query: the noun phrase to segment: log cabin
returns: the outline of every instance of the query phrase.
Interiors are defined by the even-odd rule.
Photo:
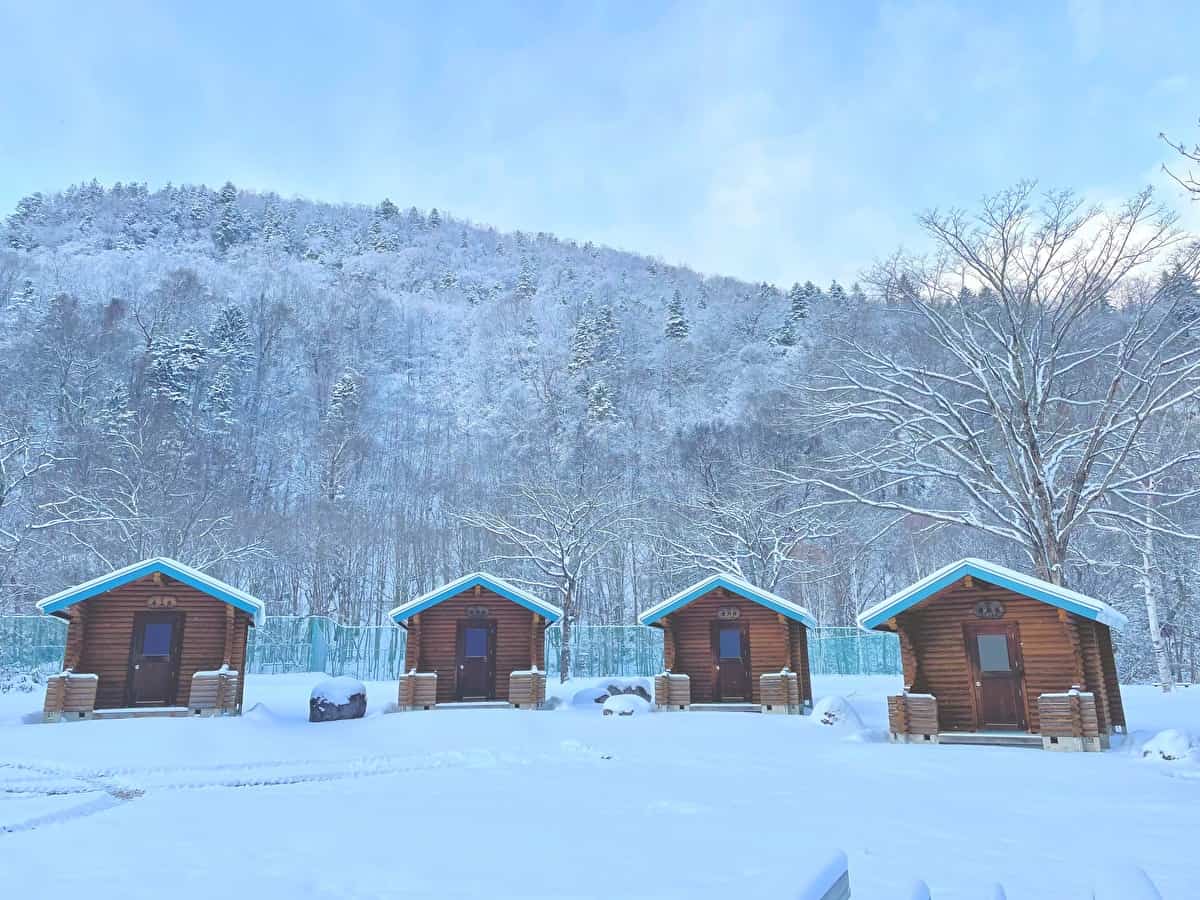
[[[404,670],[407,674],[401,679],[400,708],[429,707],[430,703],[414,703],[405,689],[437,681],[433,692],[435,704],[504,702],[519,706],[540,705],[538,698],[510,696],[510,682],[522,685],[522,690],[545,691],[545,629],[562,618],[562,610],[492,574],[480,572],[469,574],[399,606],[388,613],[394,622],[407,630]]]
[[[249,627],[263,622],[264,604],[257,598],[173,559],[153,558],[123,568],[45,598],[36,604],[40,611],[68,622],[62,674],[49,678],[45,719],[133,716],[240,713],[244,688],[244,674]]]
[[[791,676],[799,696],[787,711],[798,712],[812,708],[812,691],[808,652],[808,629],[816,627],[816,621],[805,608],[729,573],[714,574],[644,611],[638,618],[640,624],[664,630],[664,669],[670,676],[687,676],[687,702],[678,702],[679,707],[713,704],[751,706],[766,711],[776,711],[762,691],[785,671]]]
[[[1013,737],[992,743],[1040,743],[1048,749],[1102,749],[1110,733],[1126,729],[1110,629],[1122,630],[1127,618],[1106,603],[1068,589],[983,560],[964,559],[947,566],[862,612],[857,619],[863,629],[893,632],[899,637],[903,665],[904,695],[889,698],[889,728],[894,740],[966,743],[984,743],[958,736],[970,734]],[[1042,740],[1023,741],[1017,736],[1042,734]]]

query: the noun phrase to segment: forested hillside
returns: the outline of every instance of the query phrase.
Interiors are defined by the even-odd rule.
[[[860,288],[813,279],[798,285],[748,284],[546,234],[502,234],[435,210],[329,205],[236,189],[90,184],[23,199],[0,233],[0,612],[26,611],[35,598],[144,556],[167,555],[204,567],[267,599],[271,614],[327,613],[347,622],[377,623],[399,601],[480,566],[528,580],[584,624],[632,623],[637,611],[713,569],[729,569],[808,605],[825,625],[851,624],[856,610],[961,555],[985,556],[1096,593],[1130,613],[1134,625],[1119,647],[1127,677],[1153,678],[1150,631],[1160,636],[1159,659],[1186,664],[1196,648],[1200,516],[1193,491],[1200,462],[1195,260],[1168,224],[1158,233],[1147,201],[1094,220],[1067,202],[1056,212],[1022,187],[974,220],[932,217],[924,224],[947,257],[873,266]],[[995,246],[1017,247],[1025,268],[999,266]]]

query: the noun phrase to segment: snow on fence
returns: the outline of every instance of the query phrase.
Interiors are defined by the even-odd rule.
[[[251,630],[246,669],[249,674],[321,671],[334,675],[347,675],[363,680],[396,680],[402,672],[406,632],[394,626],[347,626],[321,616],[297,617],[273,616]],[[572,630],[572,675],[579,677],[626,676],[654,676],[662,668],[662,631],[634,625],[575,626]],[[856,628],[822,628],[809,633],[810,661],[813,674],[900,674],[901,666],[898,642],[893,634],[864,632]],[[0,616],[0,669],[52,673],[61,667],[66,628],[60,620],[42,616]],[[561,628],[553,625],[546,630],[546,656],[548,675],[557,676]]]

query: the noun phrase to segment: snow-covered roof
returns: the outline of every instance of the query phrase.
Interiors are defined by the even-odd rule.
[[[918,604],[967,575],[1106,625],[1120,631],[1127,625],[1127,617],[1106,603],[1054,584],[984,560],[967,558],[943,567],[925,578],[861,612],[858,617],[859,626],[867,630],[874,630],[894,616]]]
[[[168,558],[156,557],[130,565],[45,598],[37,602],[36,607],[45,614],[56,614],[73,605],[155,573],[160,573],[252,615],[255,625],[261,625],[265,617],[265,606],[262,601],[228,584],[180,562]]]
[[[398,624],[418,613],[477,586],[484,588],[547,618],[550,623],[558,622],[563,614],[561,609],[498,577],[485,572],[476,572],[464,576],[403,604],[390,611],[389,616]]]
[[[650,625],[717,588],[723,588],[746,599],[760,604],[793,620],[801,622],[810,628],[817,628],[817,621],[807,609],[775,594],[757,587],[737,576],[729,573],[719,573],[708,577],[642,612],[637,619],[641,625]]]

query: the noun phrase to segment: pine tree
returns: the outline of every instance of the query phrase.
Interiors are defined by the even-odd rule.
[[[226,203],[222,205],[220,219],[213,233],[213,240],[219,250],[223,253],[242,240],[244,227],[239,207],[234,203]]]
[[[590,422],[597,423],[605,422],[615,418],[615,405],[612,391],[604,380],[598,380],[589,387],[587,401],[587,415]]]
[[[437,208],[433,207],[428,219],[428,227],[432,230],[439,228],[441,223],[441,216]]]
[[[847,299],[846,292],[838,282],[834,279],[831,283],[828,293],[829,302],[836,308],[840,309],[845,307]]]
[[[154,395],[160,400],[176,405],[190,404],[195,381],[195,377],[207,354],[198,332],[193,328],[187,328],[177,338],[164,340],[152,349],[149,371]]]
[[[218,194],[219,202],[224,205],[229,205],[235,202],[238,196],[238,192],[236,188],[231,182],[227,181],[222,187]]]
[[[798,327],[803,321],[808,318],[810,297],[809,292],[797,282],[793,284],[788,293],[789,309],[788,320],[794,327]]]
[[[689,335],[690,327],[685,315],[684,308],[680,291],[676,288],[668,305],[668,312],[665,330],[666,338],[674,340],[683,340]]]
[[[528,301],[537,293],[537,274],[528,255],[524,253],[521,258],[518,280],[514,293],[518,299]]]
[[[262,222],[260,228],[260,233],[262,241],[267,244],[277,244],[285,242],[286,232],[284,222],[277,205],[273,202],[268,202],[264,211]]]
[[[219,311],[210,331],[210,336],[213,352],[238,367],[254,356],[248,321],[245,314],[239,306],[231,304],[224,307]]]
[[[378,217],[384,220],[391,220],[396,218],[399,214],[399,208],[389,199],[385,198],[379,205],[376,211]]]
[[[235,423],[234,407],[235,403],[235,376],[228,365],[222,365],[213,378],[202,407],[209,415],[213,433],[224,435],[230,433]]]

